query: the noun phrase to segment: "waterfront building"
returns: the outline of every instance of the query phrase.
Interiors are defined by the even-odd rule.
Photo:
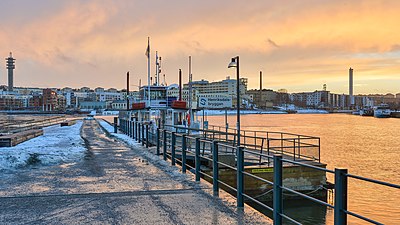
[[[123,100],[116,100],[112,102],[111,105],[111,109],[118,110],[126,110],[127,106],[126,107],[127,101]]]
[[[98,87],[93,90],[97,93],[101,93],[105,92],[105,89],[101,87]]]
[[[126,94],[126,91],[125,93],[121,93],[115,92],[117,93],[111,92],[95,92],[96,98],[95,96],[96,101],[101,101],[110,102],[118,100],[121,100],[125,98]]]
[[[317,90],[313,92],[307,92],[295,93],[289,94],[289,98],[291,102],[298,106],[305,107],[322,108],[326,108],[330,107],[331,100],[331,96],[329,91],[324,91],[326,90],[319,91]]]
[[[56,92],[54,90],[47,88],[48,89],[43,89],[43,111],[53,111],[57,109],[58,109],[58,96]]]
[[[248,95],[252,103],[256,105],[257,107],[261,109],[272,108],[274,103],[275,102],[277,97],[277,93],[272,90],[268,89],[259,90],[255,89],[253,89],[248,91],[247,90],[247,95]]]
[[[81,101],[83,102],[79,102],[79,108],[83,111],[98,110],[102,110],[107,108],[107,103],[102,101]]]
[[[179,99],[179,87],[171,85],[169,89],[167,91],[167,95],[174,98]],[[194,89],[192,91],[192,109],[197,107],[199,94],[198,90]],[[182,98],[181,100],[186,102],[188,107],[189,105],[189,90],[187,89],[183,89],[182,92]]]
[[[21,109],[23,106],[23,101],[20,99],[18,99],[14,96],[16,95],[7,94],[4,94],[0,95],[0,110],[12,110]]]
[[[61,89],[61,92],[64,93],[68,93],[73,92],[73,89],[69,87],[65,87]]]
[[[80,92],[89,92],[92,90],[88,87],[81,87],[80,90]]]
[[[200,94],[216,94],[227,95],[231,97],[232,99],[232,107],[236,107],[236,79],[232,79],[228,76],[225,80],[213,82],[209,82],[209,81],[203,79],[199,81],[193,81],[192,84],[192,89],[197,91],[199,95]],[[239,83],[239,90],[241,97],[242,95],[242,100],[246,101],[250,99],[249,98],[246,94],[247,90],[248,80],[247,78],[240,78]],[[184,84],[183,88],[184,90],[189,88],[189,84]]]

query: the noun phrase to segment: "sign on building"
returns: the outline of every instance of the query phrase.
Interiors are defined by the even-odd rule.
[[[217,109],[228,108],[232,108],[232,98],[230,97],[199,97],[199,108]]]

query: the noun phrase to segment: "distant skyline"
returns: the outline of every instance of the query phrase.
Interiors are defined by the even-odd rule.
[[[15,86],[43,87],[83,87],[125,88],[125,73],[130,70],[132,90],[136,90],[137,81],[142,78],[142,84],[147,84],[147,67],[145,54],[148,35],[151,39],[152,76],[155,72],[154,60],[156,49],[162,58],[162,69],[169,84],[178,82],[178,69],[182,67],[185,83],[188,75],[188,55],[193,57],[193,80],[206,79],[210,81],[222,80],[229,76],[233,78],[235,71],[227,68],[231,58],[239,54],[241,61],[241,76],[249,78],[249,89],[259,88],[259,70],[263,71],[263,87],[277,90],[283,88],[293,92],[321,90],[324,83],[333,93],[348,93],[348,68],[354,68],[354,94],[379,93],[400,93],[400,32],[398,26],[400,19],[400,1],[356,0],[352,1],[304,0],[281,1],[257,0],[250,1],[229,0],[213,1],[209,0],[199,1],[157,0],[151,1],[113,0],[61,0],[57,1],[45,0],[32,1],[24,0],[1,0],[0,5],[2,19],[0,23],[0,84],[7,84],[7,74],[4,60],[11,50],[17,60],[14,81]]]

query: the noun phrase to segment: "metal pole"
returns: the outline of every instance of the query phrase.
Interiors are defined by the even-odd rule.
[[[187,146],[186,139],[186,135],[182,135],[182,173],[186,173],[186,154]]]
[[[240,97],[240,84],[239,79],[240,81],[239,67],[240,63],[239,62],[239,56],[237,56],[236,59],[237,67],[236,65],[237,73],[237,85],[236,89],[237,93],[237,128],[238,132],[237,136],[238,136],[237,142],[237,146],[240,146],[240,104],[241,106]]]
[[[282,184],[282,156],[280,155],[274,155],[273,159],[274,161],[274,165],[273,170],[274,168],[273,174],[274,172],[273,193],[273,217],[274,225],[282,225],[282,221],[283,205]]]
[[[163,159],[166,160],[167,160],[167,131],[165,130],[163,130]]]
[[[200,180],[200,163],[201,165],[200,158],[200,138],[196,138],[195,147],[195,180],[199,182]]]
[[[156,147],[157,145],[156,150],[156,155],[160,155],[160,128],[157,128],[156,133],[156,144],[157,142]]]
[[[237,207],[240,208],[244,207],[243,195],[244,187],[243,173],[244,167],[244,156],[243,147],[237,146]]]
[[[141,132],[142,132],[141,136],[142,140],[141,139],[142,145],[143,147],[145,145],[144,141],[145,137],[145,128],[144,124],[141,124]]]
[[[114,117],[114,133],[117,133],[118,128],[117,130],[118,126],[118,117]]]
[[[219,169],[218,160],[218,143],[217,141],[213,141],[212,145],[213,163],[213,195],[215,196],[219,196],[219,178],[218,173]]]
[[[138,141],[140,144],[141,140],[141,124],[139,121],[138,126]]]
[[[227,118],[227,108],[225,108],[225,127],[226,137],[226,141],[228,141],[228,130],[229,126]]]
[[[129,105],[129,70],[127,73],[127,97],[126,95],[127,104],[126,108],[129,113],[130,108]]]
[[[335,179],[334,192],[335,190],[334,199],[334,224],[337,225],[347,224],[347,214],[343,211],[347,209],[347,178],[346,174],[348,173],[347,169],[336,169],[335,167]]]
[[[146,133],[146,148],[150,147],[149,146],[149,125],[147,124],[145,125]]]
[[[133,140],[136,140],[136,121],[133,121],[132,126],[132,136]]]
[[[176,133],[174,132],[172,132],[171,149],[171,164],[173,167],[176,163],[175,157],[176,143]]]

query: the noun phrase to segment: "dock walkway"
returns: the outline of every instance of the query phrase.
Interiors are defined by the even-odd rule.
[[[212,197],[212,188],[205,182],[197,183],[192,180],[190,174],[182,175],[176,167],[170,167],[164,162],[147,156],[145,149],[139,146],[133,147],[107,135],[97,122],[89,120],[84,122],[82,129],[82,135],[89,150],[83,160],[79,162],[54,166],[40,166],[1,174],[0,191],[0,224],[158,224],[271,224],[271,220],[249,207],[245,207],[244,211],[236,209],[235,200],[221,191],[220,198]]]

